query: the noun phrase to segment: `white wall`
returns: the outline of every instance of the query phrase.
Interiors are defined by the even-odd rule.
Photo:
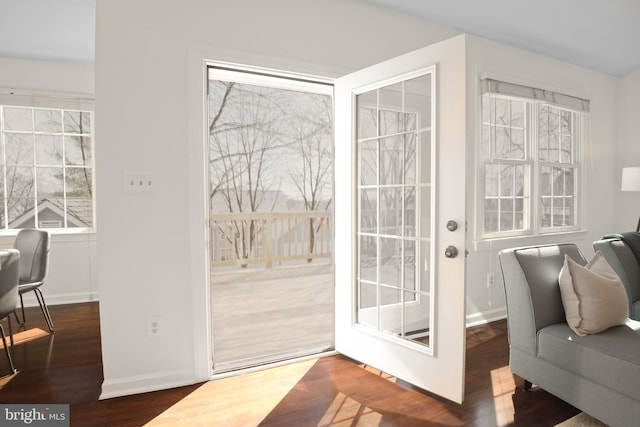
[[[357,0],[289,0],[257,1],[193,0],[186,2],[107,0],[97,2],[96,47],[96,94],[98,254],[104,375],[103,398],[190,383],[207,378],[207,308],[205,242],[202,93],[204,88],[203,59],[226,60],[333,77],[456,35],[455,30],[394,12]],[[478,73],[488,71],[539,86],[592,99],[592,140],[585,153],[585,173],[587,177],[585,232],[539,239],[514,239],[485,244],[473,238],[474,192],[469,193],[467,218],[471,227],[468,235],[467,310],[471,323],[504,316],[504,300],[495,252],[503,247],[546,241],[576,241],[590,257],[592,240],[614,230],[615,221],[610,209],[616,203],[616,108],[616,79],[564,63],[473,37],[469,39],[467,62],[470,88],[476,88]],[[147,195],[133,195],[123,192],[123,176],[129,172],[149,172],[157,178],[157,192]],[[147,339],[146,324],[149,318],[160,318],[162,339]],[[474,124],[476,94],[470,91],[468,116]],[[494,287],[487,290],[484,278],[492,270],[498,278]],[[475,140],[475,127],[468,127],[470,142]],[[473,184],[476,170],[469,170],[469,183]]]
[[[50,266],[47,280],[43,292],[48,305],[88,301],[97,299],[98,295],[95,234],[54,234],[51,239]],[[14,89],[19,92],[58,93],[92,98],[94,89],[94,64],[28,60],[0,57],[0,89]],[[14,235],[2,235],[0,239],[0,248],[12,247]],[[25,305],[37,305],[37,301],[33,293],[25,294]],[[10,96],[2,96],[10,101]]]
[[[614,141],[616,149],[616,184],[615,191],[618,203],[613,215],[615,219],[616,232],[634,231],[640,215],[640,192],[620,192],[621,168],[629,166],[640,166],[640,133],[638,129],[638,121],[640,117],[640,68],[619,80],[617,95],[617,137]]]
[[[98,264],[101,295],[101,320],[104,374],[103,397],[168,387],[204,379],[208,376],[206,350],[207,305],[204,212],[203,134],[202,129],[203,58],[232,60],[332,77],[456,35],[457,31],[437,25],[425,25],[422,20],[395,13],[358,0],[287,0],[259,1],[193,0],[185,2],[110,0],[97,2],[96,59],[97,206],[99,219]],[[123,174],[138,171],[152,172],[157,178],[159,188],[155,194],[135,196],[123,193]],[[154,316],[160,319],[163,339],[146,339],[146,321]]]
[[[468,49],[468,87],[477,89],[468,92],[470,158],[476,156],[473,141],[480,141],[477,129],[476,111],[480,92],[478,86],[482,74],[487,73],[496,78],[577,96],[591,100],[591,140],[585,144],[583,156],[583,172],[586,178],[584,191],[583,232],[532,238],[516,238],[495,240],[491,243],[476,240],[474,222],[474,191],[469,192],[467,217],[469,221],[467,271],[467,318],[471,324],[506,316],[502,280],[496,252],[504,248],[534,244],[568,242],[577,243],[587,258],[593,255],[592,242],[607,233],[616,232],[614,217],[616,179],[616,79],[612,77],[566,63],[475,37],[470,37]],[[490,271],[494,273],[496,279],[493,287],[487,288],[486,276]],[[468,183],[476,182],[477,173],[476,169],[467,171]]]

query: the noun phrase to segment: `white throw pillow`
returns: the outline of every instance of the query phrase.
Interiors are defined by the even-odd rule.
[[[628,301],[625,289],[619,277],[606,260],[601,252],[597,251],[593,258],[584,266],[577,263],[567,255],[565,255],[564,265],[559,274],[560,291],[567,322],[573,331],[580,336],[584,336],[601,332],[613,326],[625,323],[629,314]]]

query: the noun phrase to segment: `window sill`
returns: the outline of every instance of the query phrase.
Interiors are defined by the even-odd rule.
[[[575,243],[584,240],[588,234],[588,230],[575,230],[577,231],[562,232],[543,234],[506,237],[498,238],[475,240],[472,243],[474,252],[498,251],[504,249],[515,247],[544,244],[567,243]]]

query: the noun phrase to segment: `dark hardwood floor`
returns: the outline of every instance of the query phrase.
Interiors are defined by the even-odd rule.
[[[27,309],[27,328],[15,332],[14,360],[19,373],[9,376],[4,350],[0,354],[0,403],[70,403],[72,426],[140,426],[144,425],[231,426],[483,426],[552,426],[578,413],[576,409],[538,388],[526,393],[516,388],[508,367],[508,347],[505,321],[468,329],[467,352],[466,398],[463,405],[455,404],[423,391],[342,356],[331,356],[224,379],[169,390],[99,401],[102,374],[98,302],[50,307],[56,331],[50,336],[38,307]]]

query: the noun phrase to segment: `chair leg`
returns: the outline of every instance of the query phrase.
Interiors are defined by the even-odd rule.
[[[13,332],[12,327],[11,318],[10,314],[7,318],[9,332],[10,340],[11,347],[13,348],[14,344]]]
[[[10,348],[7,346],[6,339],[3,326],[0,323],[0,333],[2,340],[6,353],[8,361],[11,371],[12,374],[15,374],[17,371],[14,366],[11,354]]]
[[[46,321],[47,321],[48,327],[50,332],[53,332],[54,330],[52,319],[47,306],[45,302],[44,297],[40,289],[36,288],[34,291],[35,293]],[[24,318],[24,313],[23,315],[23,320]]]
[[[19,294],[20,298],[20,303],[22,315],[22,321],[18,316],[17,311],[18,310],[14,311],[15,318],[19,325],[24,325],[26,321],[25,313],[24,309],[23,298],[22,294]]]

